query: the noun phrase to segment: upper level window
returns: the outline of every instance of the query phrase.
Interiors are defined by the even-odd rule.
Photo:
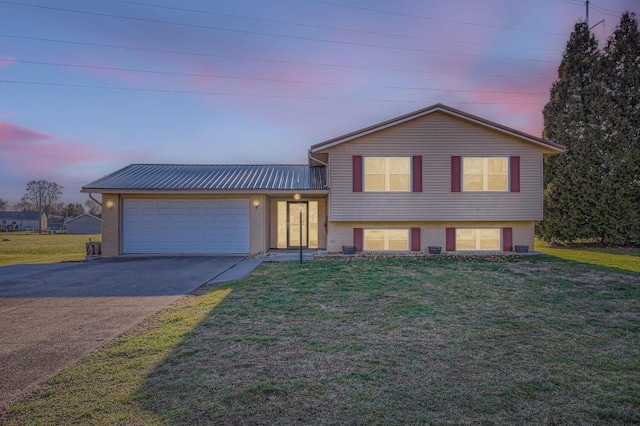
[[[463,191],[509,191],[508,181],[508,157],[463,157]]]
[[[411,191],[411,157],[364,157],[364,187],[365,191]]]

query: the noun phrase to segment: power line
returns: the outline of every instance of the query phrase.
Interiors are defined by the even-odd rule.
[[[419,103],[423,105],[424,101],[418,100],[369,99],[343,98],[316,97],[310,96],[267,95],[248,93],[238,93],[216,92],[175,90],[163,89],[153,89],[122,87],[72,84],[28,81],[6,80],[0,80],[0,83],[26,85],[33,85],[59,87],[74,88],[81,88],[107,90],[122,91],[163,93],[176,94],[186,94],[216,96],[241,97],[253,97],[275,99],[273,98],[300,100],[342,101],[353,102],[401,103]],[[540,102],[509,103],[507,102],[451,102],[459,104],[479,104],[522,105],[540,105]]]
[[[414,87],[400,86],[343,83],[280,79],[275,79],[255,77],[245,77],[225,75],[196,73],[173,72],[171,71],[151,70],[128,68],[97,66],[79,64],[59,63],[39,61],[19,60],[14,59],[10,62],[29,64],[92,69],[158,74],[180,76],[213,78],[270,82],[304,84],[355,87],[393,89],[428,91],[443,91],[452,92],[475,93],[508,94],[531,95],[546,95],[546,93],[538,92],[517,92],[478,90]]]
[[[326,26],[320,25],[296,22],[262,18],[251,17],[240,15],[215,12],[177,7],[166,6],[142,2],[125,0],[106,0],[113,2],[137,5],[168,10],[173,10],[215,16],[228,17],[232,18],[262,22],[282,24],[303,27],[354,33],[410,39],[435,41],[442,42],[464,44],[480,46],[491,46],[505,48],[509,48],[558,52],[562,50],[535,47],[506,45],[446,39],[389,33],[373,31],[361,30],[350,28]]]
[[[218,27],[153,19],[110,14],[98,12],[93,12],[39,5],[0,0],[0,4],[3,4],[64,12],[129,20],[145,22],[189,27],[194,28],[207,29],[244,34],[274,37],[307,41],[364,47],[368,47],[395,50],[448,55],[463,56],[508,60],[516,60],[547,63],[554,63],[557,61],[528,58],[507,57],[483,55],[444,51],[440,51],[406,47],[382,45],[367,43],[362,43],[339,40],[333,40],[271,33]]]
[[[459,24],[476,26],[488,28],[492,28],[533,33],[560,36],[567,36],[570,34],[563,33],[547,32],[511,27],[506,27],[470,22],[461,21],[423,16],[412,14],[408,14],[392,11],[382,10],[364,7],[343,4],[320,0],[314,0],[318,3],[330,5],[338,7],[353,9],[358,10],[362,10],[391,15],[400,16],[432,21],[445,22]]]
[[[109,48],[147,52],[176,54],[189,56],[208,57],[237,60],[242,60],[273,63],[280,63],[338,68],[397,72],[427,74],[438,74],[466,76],[502,78],[509,78],[532,79],[548,80],[547,77],[536,76],[514,75],[488,74],[466,73],[439,72],[435,71],[387,68],[363,66],[312,62],[262,58],[236,56],[215,54],[199,52],[192,52],[151,48],[128,46],[84,42],[69,40],[62,40],[12,35],[4,34],[0,34],[0,37],[55,43],[87,46],[105,48]]]

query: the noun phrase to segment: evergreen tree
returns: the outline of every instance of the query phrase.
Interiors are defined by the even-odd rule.
[[[605,131],[600,148],[603,164],[603,173],[602,180],[603,192],[599,210],[602,217],[602,228],[603,238],[609,242],[622,245],[640,244],[640,34],[634,14],[627,12],[623,16],[618,27],[608,41],[605,52],[603,81],[606,89],[606,94],[603,100],[604,119],[602,123]]]
[[[544,196],[545,220],[538,227],[538,234],[545,240],[551,242],[568,242],[584,239],[599,239],[603,242],[623,245],[640,244],[640,35],[634,13],[625,13],[602,53],[598,51],[597,44],[585,23],[577,23],[567,45],[559,71],[558,80],[552,86],[550,100],[543,112],[545,124],[544,137],[567,146],[566,154],[549,158],[545,162],[545,192]]]
[[[579,22],[575,26],[566,47],[558,72],[558,79],[551,88],[550,100],[543,109],[544,125],[543,137],[566,146],[565,154],[550,157],[545,162],[544,221],[538,225],[538,233],[545,240],[551,242],[563,242],[592,237],[596,226],[596,210],[598,203],[600,169],[596,143],[603,127],[599,125],[601,108],[597,108],[603,93],[598,71],[602,60],[597,43],[585,22]]]

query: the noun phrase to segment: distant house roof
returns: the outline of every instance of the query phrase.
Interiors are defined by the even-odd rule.
[[[99,193],[117,190],[322,190],[326,189],[326,173],[324,167],[314,167],[306,165],[174,165],[152,164],[132,164],[87,185],[82,188],[82,192],[94,192]]]
[[[92,215],[89,213],[83,213],[83,214],[73,217],[66,218],[64,221],[65,224],[69,224],[68,223],[76,220],[82,217],[90,217],[88,218],[94,219],[101,222],[101,217],[96,216]]]
[[[549,149],[553,152],[564,152],[565,146],[526,133],[500,124],[456,109],[439,103],[395,118],[349,133],[311,146],[311,152],[317,152],[384,129],[430,114],[436,112],[440,112],[501,132]]]
[[[10,219],[14,220],[18,219],[27,220],[39,220],[41,216],[41,212],[23,211],[0,211],[0,219]]]

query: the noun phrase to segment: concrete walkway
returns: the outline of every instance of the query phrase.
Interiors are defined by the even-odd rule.
[[[267,257],[247,258],[238,263],[231,268],[225,271],[206,283],[209,284],[215,284],[238,280],[244,279],[246,277],[258,267],[263,262],[299,262],[299,253],[285,252],[270,252]],[[303,262],[314,261],[313,253],[309,252],[303,252]]]

